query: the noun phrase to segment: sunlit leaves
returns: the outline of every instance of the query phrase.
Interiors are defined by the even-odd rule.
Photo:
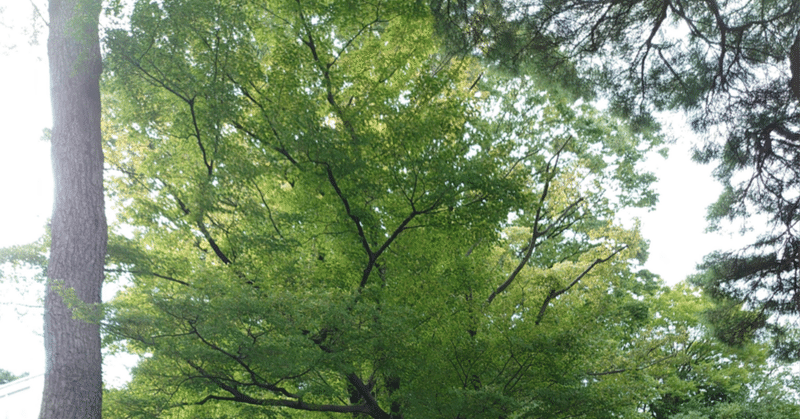
[[[480,417],[627,412],[654,390],[641,371],[673,351],[655,331],[649,306],[642,303],[657,287],[645,292],[638,271],[644,244],[636,229],[621,226],[615,217],[621,207],[653,205],[652,178],[638,163],[661,142],[660,137],[627,131],[622,122],[588,106],[537,90],[529,79],[502,79],[474,59],[445,55],[433,35],[433,20],[424,6],[405,2],[209,2],[199,0],[137,5],[130,30],[110,33],[107,81],[109,188],[133,234],[112,240],[111,261],[133,279],[112,305],[106,327],[113,338],[144,357],[127,391],[113,394],[121,401],[140,398],[150,387],[171,395],[130,406],[148,414],[178,417],[202,406],[223,416],[225,403],[262,407],[265,416],[284,411],[315,417],[313,412],[361,413],[377,417]]]

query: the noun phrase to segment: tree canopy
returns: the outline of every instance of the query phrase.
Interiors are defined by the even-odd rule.
[[[105,77],[107,188],[131,234],[116,234],[110,242],[109,268],[131,281],[107,309],[108,342],[143,356],[126,388],[109,392],[106,414],[113,417],[321,417],[337,413],[376,418],[645,417],[661,418],[773,409],[790,418],[796,407],[780,386],[741,387],[747,381],[768,383],[773,377],[763,371],[768,351],[749,334],[733,342],[703,322],[723,307],[691,288],[668,289],[642,267],[648,249],[635,224],[620,224],[619,210],[655,205],[654,176],[643,169],[644,158],[663,147],[657,124],[618,95],[608,112],[590,106],[594,83],[609,77],[585,78],[593,63],[578,62],[565,46],[579,47],[577,32],[557,35],[539,21],[542,9],[579,16],[577,8],[513,9],[496,3],[322,2],[238,2],[190,0],[164,3],[137,2],[128,27],[108,33]],[[600,30],[610,40],[578,50],[596,53],[624,38]]]
[[[104,309],[105,345],[141,356],[128,385],[105,391],[104,417],[116,418],[343,417],[398,418],[794,418],[800,414],[797,379],[774,356],[792,358],[797,331],[782,327],[776,314],[794,314],[790,254],[781,247],[792,236],[793,215],[747,252],[709,257],[707,268],[686,283],[668,287],[642,266],[648,255],[636,221],[621,220],[623,211],[657,204],[646,160],[665,150],[653,111],[682,110],[692,114],[697,131],[717,132],[697,154],[699,160],[719,162],[718,176],[730,186],[711,211],[712,220],[737,219],[758,211],[774,217],[792,195],[793,144],[797,121],[792,59],[787,59],[797,29],[795,2],[730,3],[669,1],[415,2],[177,0],[132,2],[129,10],[114,1],[110,9],[130,12],[122,26],[106,31],[103,85],[106,192],[119,217],[109,241],[106,272],[124,288]],[[39,266],[46,257],[32,245],[0,256]],[[777,346],[759,332],[771,322]],[[597,106],[596,98],[609,99],[609,107]]]
[[[646,154],[662,143],[660,136],[630,130],[622,120],[542,90],[531,77],[507,79],[490,73],[478,59],[444,54],[434,34],[434,21],[427,6],[405,2],[335,3],[186,1],[136,4],[130,28],[109,34],[106,83],[108,163],[115,172],[107,184],[124,222],[137,227],[130,237],[116,236],[110,243],[112,262],[119,271],[132,274],[132,284],[113,302],[107,328],[112,337],[143,356],[124,404],[137,414],[158,416],[172,410],[237,402],[264,416],[287,411],[356,413],[375,418],[424,417],[506,417],[522,413],[603,416],[636,409],[636,401],[653,387],[631,378],[672,358],[688,336],[659,333],[663,326],[638,299],[659,289],[639,270],[647,248],[634,226],[618,225],[614,214],[622,208],[654,205],[653,177],[639,165]]]

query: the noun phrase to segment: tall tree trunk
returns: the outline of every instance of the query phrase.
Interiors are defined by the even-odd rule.
[[[51,226],[52,241],[47,274],[48,278],[45,300],[44,333],[46,356],[46,374],[40,419],[101,418],[102,400],[101,354],[99,324],[75,318],[64,297],[72,294],[86,304],[100,303],[107,235],[103,193],[103,155],[101,145],[99,77],[102,69],[98,33],[98,23],[101,6],[100,0],[50,0],[48,49],[53,119],[51,154],[55,184],[55,196]]]

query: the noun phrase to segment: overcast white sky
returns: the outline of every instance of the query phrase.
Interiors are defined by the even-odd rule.
[[[41,141],[42,130],[50,125],[49,85],[45,50],[46,34],[40,35],[40,46],[30,46],[24,28],[31,15],[28,2],[17,0],[0,0],[0,8],[5,8],[0,17],[0,201],[0,248],[35,241],[41,234],[52,209],[52,183],[50,167],[49,143]],[[697,165],[689,159],[689,147],[693,139],[686,128],[677,127],[670,132],[679,139],[666,161],[654,155],[647,164],[659,177],[660,202],[655,212],[641,214],[643,235],[651,241],[651,253],[647,268],[660,275],[669,283],[676,283],[692,273],[704,255],[714,250],[730,248],[740,241],[736,236],[705,234],[705,209],[717,196],[720,188],[710,176],[711,168]],[[25,304],[36,305],[40,290],[37,285],[26,286],[30,292],[20,296],[14,284],[0,283],[0,367],[18,375],[24,372],[35,374],[44,371],[44,353],[41,335],[41,310],[25,308]],[[114,366],[106,365],[106,371],[112,371]],[[17,45],[9,51],[9,45]]]
[[[49,154],[49,144],[39,140],[44,127],[50,126],[49,89],[47,67],[42,47],[31,47],[24,41],[13,50],[7,51],[8,32],[0,29],[0,67],[0,202],[0,247],[26,243],[36,240],[41,234],[51,211],[52,201],[52,183]],[[40,287],[32,286],[36,289],[23,296],[16,292],[16,284],[0,283],[0,368],[19,374],[26,372],[33,374],[44,372],[44,353],[41,336],[41,310],[24,308],[25,305],[36,305]],[[18,316],[20,310],[28,315]],[[2,4],[12,0],[3,0]]]

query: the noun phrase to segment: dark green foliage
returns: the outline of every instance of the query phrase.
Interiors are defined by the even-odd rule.
[[[797,244],[800,197],[800,98],[792,91],[800,78],[800,41],[800,0],[765,0],[752,2],[663,0],[641,1],[579,1],[567,0],[510,2],[476,1],[431,1],[431,6],[442,34],[457,51],[474,54],[495,64],[540,75],[542,86],[573,85],[571,78],[561,78],[559,71],[573,71],[609,97],[612,109],[630,120],[633,127],[647,127],[649,113],[656,110],[685,110],[695,130],[707,140],[697,149],[696,160],[716,165],[715,175],[726,188],[709,213],[712,228],[719,228],[723,222],[736,221],[764,233],[756,243],[740,252],[716,255],[705,265],[722,264],[713,274],[715,284],[727,283],[740,300],[771,313],[796,314],[800,309],[800,248]],[[552,57],[564,56],[560,70],[541,73],[540,63],[545,68],[558,64]],[[748,222],[755,216],[768,221],[766,226]]]
[[[570,24],[555,24],[549,21],[550,17],[536,12],[542,9],[541,2],[510,2],[499,0],[471,1],[430,0],[430,8],[436,20],[437,33],[445,40],[444,44],[446,53],[458,56],[478,56],[494,71],[511,75],[528,74],[553,93],[560,92],[571,98],[583,97],[587,99],[593,96],[592,84],[585,75],[580,75],[569,49],[562,48],[571,35]],[[549,31],[547,27],[556,27],[557,31]]]

